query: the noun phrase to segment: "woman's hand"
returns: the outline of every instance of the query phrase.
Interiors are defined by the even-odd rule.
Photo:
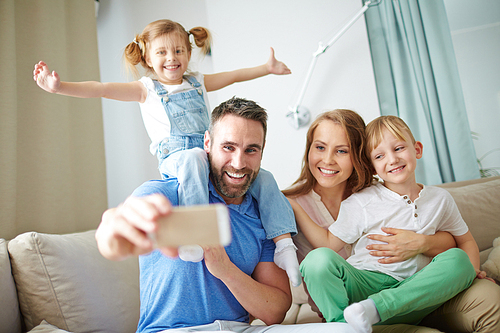
[[[370,254],[374,256],[383,257],[377,261],[386,264],[404,261],[428,250],[426,246],[425,235],[414,233],[416,232],[400,229],[382,227],[382,231],[390,235],[371,234],[367,236],[369,239],[383,242],[387,244],[372,244],[367,246],[367,249],[370,250]]]
[[[451,248],[456,247],[456,243],[454,238],[449,232],[440,231],[433,235],[425,235],[416,233],[412,231],[401,229],[383,227],[381,230],[390,235],[379,235],[373,234],[366,236],[370,239],[380,241],[387,244],[372,244],[367,246],[367,249],[371,251],[369,254],[385,258],[378,259],[380,263],[388,264],[389,263],[402,262],[419,254],[423,254],[429,257],[433,257]]]

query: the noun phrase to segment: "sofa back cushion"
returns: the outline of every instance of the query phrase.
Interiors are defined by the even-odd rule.
[[[467,224],[478,245],[480,251],[490,248],[495,238],[500,236],[500,176],[494,178],[444,184],[439,186],[448,190],[453,197],[458,207],[463,218]]]
[[[72,332],[135,332],[139,316],[139,272],[137,258],[120,262],[112,262],[102,257],[98,251],[94,237],[95,231],[62,235],[54,235],[31,232],[20,235],[9,242],[8,247],[11,258],[12,270],[18,292],[20,307],[28,331],[44,320],[62,329]]]
[[[4,239],[0,239],[0,298],[1,302],[0,319],[0,333],[21,333],[21,317],[15,284],[13,278],[11,271],[11,266],[7,249],[7,244]]]

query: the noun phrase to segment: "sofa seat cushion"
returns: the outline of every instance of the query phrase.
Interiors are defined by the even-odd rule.
[[[9,256],[7,249],[7,244],[4,239],[0,239],[0,299],[2,304],[0,314],[0,333],[21,333],[21,317],[15,284],[12,274]]]
[[[8,245],[14,279],[17,287],[20,306],[27,330],[31,330],[44,320],[60,329],[72,332],[135,332],[139,316],[139,278],[138,259],[133,259],[121,262],[113,262],[101,257],[94,237],[95,231],[62,235],[52,235],[33,232],[23,234],[10,241]]]

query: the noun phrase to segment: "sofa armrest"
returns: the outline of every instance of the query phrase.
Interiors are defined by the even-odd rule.
[[[0,314],[0,333],[20,333],[22,329],[21,322],[21,317],[15,284],[12,274],[10,261],[7,249],[7,243],[4,239],[0,239],[0,299],[2,304]]]
[[[54,235],[31,232],[20,235],[9,242],[8,247],[11,259],[12,270],[18,293],[19,303],[27,330],[33,329],[44,320],[60,329],[77,332],[135,332],[139,316],[139,272],[137,259],[132,259],[121,262],[112,262],[102,257],[98,250],[94,236],[95,230],[76,234]]]

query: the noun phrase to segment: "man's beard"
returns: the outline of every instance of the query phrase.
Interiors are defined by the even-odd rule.
[[[209,162],[212,180],[216,189],[223,195],[229,198],[237,198],[241,197],[245,195],[251,185],[255,180],[258,174],[258,170],[256,171],[249,169],[244,169],[240,170],[232,169],[230,170],[222,168],[221,170],[217,170],[212,163],[209,154]],[[224,175],[227,170],[231,173],[244,173],[246,178],[245,182],[239,185],[235,185],[229,184],[224,180]]]

